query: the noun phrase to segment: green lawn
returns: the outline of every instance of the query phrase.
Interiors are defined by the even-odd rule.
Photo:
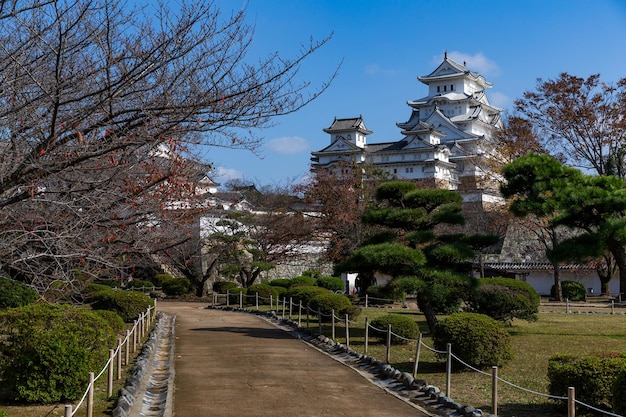
[[[514,353],[514,360],[498,370],[498,377],[518,387],[500,381],[498,385],[498,413],[500,417],[566,416],[566,408],[560,408],[559,402],[528,392],[524,389],[544,394],[548,393],[547,365],[549,356],[559,353],[583,354],[587,353],[626,350],[626,316],[622,314],[586,314],[540,313],[538,322],[528,322],[516,320],[509,329]],[[455,401],[491,412],[491,376],[468,370],[461,370],[461,366],[455,363],[456,372],[452,373],[450,395]],[[391,313],[410,315],[414,317],[423,333],[423,344],[433,347],[423,315],[416,311],[399,308],[367,308],[350,328],[350,347],[364,354],[364,330],[365,316],[371,321],[380,315]],[[445,391],[445,363],[429,349],[422,347],[417,376]],[[391,350],[391,365],[402,371],[413,372],[416,343],[408,343],[404,345],[394,345]],[[371,330],[367,354],[383,361],[386,356],[384,336],[378,339],[374,338]],[[343,323],[336,323],[336,340],[345,344],[345,329]],[[324,335],[331,336],[331,325],[323,325]],[[310,328],[314,331],[318,330],[317,319],[311,319]],[[582,409],[577,415],[585,415]],[[554,307],[550,306],[549,311],[554,311]],[[611,310],[604,308],[605,313]]]

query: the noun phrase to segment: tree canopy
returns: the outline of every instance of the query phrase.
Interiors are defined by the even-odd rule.
[[[129,258],[145,258],[190,239],[184,230],[164,225],[191,221],[207,206],[202,197],[206,190],[202,180],[211,167],[193,156],[200,145],[255,150],[261,141],[257,130],[272,124],[275,118],[298,110],[324,91],[328,83],[313,88],[298,76],[300,65],[329,39],[307,43],[291,59],[274,53],[266,57],[251,57],[246,54],[253,39],[253,30],[244,22],[245,10],[224,14],[209,1],[178,2],[172,8],[165,2],[128,3],[116,0],[28,1],[0,2],[0,209],[0,267],[7,276],[28,282],[44,293],[52,285],[73,286],[77,276],[127,275]]]

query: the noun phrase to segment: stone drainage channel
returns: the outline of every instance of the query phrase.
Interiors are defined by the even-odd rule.
[[[286,331],[321,352],[356,371],[367,380],[399,399],[432,416],[463,417],[496,417],[469,406],[464,406],[447,397],[436,387],[427,385],[425,381],[413,378],[410,374],[400,371],[381,361],[358,353],[347,347],[337,343],[322,335],[316,335],[291,320],[282,319],[273,312],[267,313],[253,312],[278,327]],[[174,332],[175,316],[159,313],[155,326],[148,341],[143,347],[132,372],[120,394],[112,414],[113,417],[172,417],[174,383]],[[233,311],[250,311],[226,308]]]

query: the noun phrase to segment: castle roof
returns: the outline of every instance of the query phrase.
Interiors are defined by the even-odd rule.
[[[431,73],[425,76],[418,76],[418,80],[428,85],[433,82],[451,79],[462,78],[469,78],[486,88],[492,87],[492,83],[488,82],[483,76],[476,72],[468,70],[464,64],[462,65],[449,58],[447,52],[445,52],[443,62]]]
[[[337,133],[350,132],[357,131],[366,135],[372,134],[373,132],[367,129],[361,116],[355,118],[347,118],[339,119],[335,118],[331,126],[323,129],[324,132],[329,133]]]

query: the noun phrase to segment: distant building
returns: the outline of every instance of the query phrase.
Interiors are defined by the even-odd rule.
[[[359,164],[367,164],[384,171],[396,178],[418,180],[432,187],[458,190],[467,202],[494,202],[499,199],[497,188],[489,185],[489,178],[482,162],[493,150],[490,145],[494,132],[502,127],[501,116],[502,110],[489,104],[485,90],[492,86],[483,76],[450,59],[446,52],[443,62],[429,75],[421,76],[417,79],[428,86],[428,95],[420,99],[407,101],[412,113],[407,122],[396,124],[401,131],[402,138],[397,141],[367,144],[367,136],[374,133],[367,129],[362,117],[335,119],[329,127],[322,130],[330,135],[330,144],[323,149],[312,153],[312,169],[331,168],[341,161]]]

